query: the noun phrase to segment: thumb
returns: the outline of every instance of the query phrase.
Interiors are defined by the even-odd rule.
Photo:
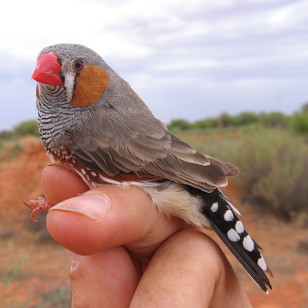
[[[108,185],[85,193],[77,197],[71,198],[63,201],[50,209],[46,220],[48,230],[52,237],[63,246],[70,250],[82,255],[88,255],[96,253],[102,250],[137,242],[142,244],[134,246],[134,251],[140,249],[144,253],[155,250],[159,246],[162,241],[176,231],[179,227],[179,223],[161,216],[146,193],[139,189],[134,187],[121,187],[114,185]]]

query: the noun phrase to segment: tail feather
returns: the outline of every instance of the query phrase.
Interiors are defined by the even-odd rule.
[[[237,217],[234,210],[234,206],[230,202],[222,193],[220,190],[216,189],[211,193],[205,193],[201,195],[203,202],[203,206],[200,211],[207,217],[211,225],[214,230],[230,250],[244,267],[252,278],[259,286],[263,290],[268,294],[268,288],[273,289],[268,278],[265,273],[272,275],[271,271],[266,264],[264,259],[260,251],[261,247],[255,242],[245,230],[242,222]]]

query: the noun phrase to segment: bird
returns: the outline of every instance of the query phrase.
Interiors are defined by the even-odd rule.
[[[165,124],[156,118],[144,102],[134,91],[127,82],[123,79],[105,62],[101,56],[91,49],[79,44],[57,44],[46,47],[39,53],[32,77],[36,82],[36,103],[38,114],[38,123],[41,139],[45,149],[52,162],[61,164],[75,171],[90,188],[108,184],[139,187],[148,195],[159,212],[168,217],[177,217],[194,226],[213,229],[239,261],[259,287],[267,293],[272,287],[267,275],[272,273],[260,252],[261,248],[247,232],[241,220],[239,211],[223,193],[220,188],[228,185],[227,177],[237,175],[240,171],[234,164],[222,161],[198,151],[171,133]],[[40,211],[52,207],[42,198],[29,201],[28,206],[33,210],[32,219]]]

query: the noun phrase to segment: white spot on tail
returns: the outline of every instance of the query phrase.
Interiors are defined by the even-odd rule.
[[[238,220],[235,225],[235,228],[238,233],[243,233],[245,230],[243,224],[240,220]]]
[[[216,212],[218,209],[218,202],[214,202],[211,207],[211,211],[214,212]]]
[[[243,241],[243,245],[246,250],[249,251],[253,251],[254,249],[254,243],[252,239],[248,234],[244,239]]]
[[[224,220],[227,221],[232,221],[234,218],[234,216],[231,210],[227,210],[224,215]]]
[[[91,175],[94,177],[98,176],[97,175],[97,173],[96,173],[92,171],[91,170]]]
[[[81,169],[82,174],[85,175],[86,173],[85,169]]]
[[[267,266],[264,259],[262,255],[261,256],[260,258],[259,258],[257,263],[260,268],[265,271],[266,271],[267,267]]]
[[[234,229],[230,229],[227,233],[227,235],[230,241],[235,242],[239,241],[240,240],[240,236],[239,235]]]

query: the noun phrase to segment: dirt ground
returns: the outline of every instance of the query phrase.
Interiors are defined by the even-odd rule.
[[[9,160],[10,153],[6,152],[2,153],[0,159],[0,239],[1,246],[0,255],[0,307],[8,308],[33,307],[37,308],[58,307],[70,307],[70,294],[68,274],[69,264],[65,250],[50,240],[46,234],[42,225],[33,223],[29,217],[29,211],[22,203],[41,194],[39,183],[40,175],[43,168],[49,161],[39,141],[34,139],[24,140],[19,154]],[[239,276],[242,283],[254,307],[261,308],[303,308],[308,307],[308,245],[307,230],[294,224],[289,224],[274,217],[255,210],[249,205],[239,203],[244,189],[232,183],[225,190],[231,200],[237,202],[239,208],[243,215],[243,221],[247,229],[264,250],[264,255],[274,274],[272,281],[273,289],[269,295],[264,294],[254,283],[229,252],[223,248]],[[217,241],[221,243],[214,234],[210,233]]]

